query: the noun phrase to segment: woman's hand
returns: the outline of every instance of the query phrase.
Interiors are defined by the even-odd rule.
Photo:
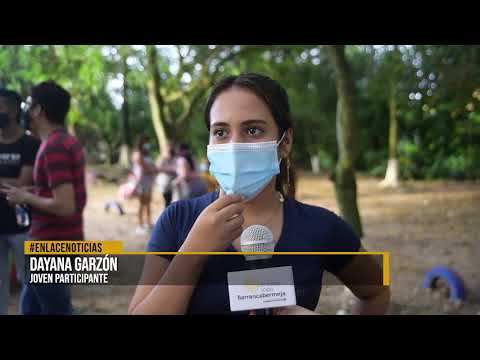
[[[195,222],[185,242],[180,251],[201,251],[208,252],[223,251],[239,237],[243,231],[242,226],[244,222],[244,218],[242,214],[244,210],[243,198],[239,195],[223,195],[221,194],[219,198],[204,209]]]

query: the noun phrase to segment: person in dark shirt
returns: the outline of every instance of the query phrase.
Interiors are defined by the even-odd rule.
[[[85,184],[85,160],[82,147],[74,137],[68,134],[64,126],[66,116],[70,106],[70,94],[64,89],[53,81],[47,81],[34,86],[31,91],[31,97],[27,99],[28,113],[32,128],[40,137],[42,142],[36,158],[33,174],[35,189],[33,194],[23,189],[7,185],[3,191],[7,196],[8,201],[15,204],[29,204],[32,208],[32,222],[29,234],[32,240],[84,240],[83,223],[83,212],[87,198]],[[68,315],[72,313],[70,289],[68,285],[60,284],[27,284],[22,292],[21,299],[21,313],[26,314],[59,314]]]
[[[254,224],[264,225],[272,231],[276,252],[365,252],[360,240],[350,226],[334,213],[321,207],[304,204],[295,199],[295,178],[290,158],[293,141],[293,129],[287,93],[276,81],[258,74],[248,73],[223,79],[212,90],[205,109],[205,122],[210,135],[207,155],[211,165],[210,171],[220,185],[220,190],[194,199],[183,200],[171,204],[158,219],[146,250],[152,252],[178,251],[183,252],[240,252],[240,236],[243,230]],[[197,255],[155,256],[146,257],[143,274],[129,308],[129,314],[230,314],[227,280],[228,272],[248,269],[242,256]],[[297,305],[273,309],[273,315],[313,314],[320,295],[323,270],[332,273],[359,298],[353,311],[357,314],[386,314],[390,297],[389,288],[381,285],[382,271],[375,258],[369,255],[356,256],[336,255],[312,256],[273,256],[271,266],[292,265]],[[250,312],[234,312],[239,315]]]
[[[26,134],[19,124],[21,112],[21,96],[16,92],[5,89],[0,89],[0,183],[23,187],[31,186],[33,182],[33,167],[40,140]],[[0,315],[8,314],[8,299],[10,283],[9,268],[9,255],[13,252],[16,269],[17,280],[23,285],[24,279],[24,242],[27,237],[29,226],[17,223],[15,207],[7,202],[4,195],[0,193]],[[29,209],[24,209],[26,217]]]

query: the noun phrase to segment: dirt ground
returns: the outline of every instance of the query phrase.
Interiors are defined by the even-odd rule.
[[[358,183],[358,198],[364,229],[363,246],[370,251],[391,251],[391,287],[392,295],[391,314],[480,314],[480,237],[480,182],[461,182],[445,181],[423,182],[406,182],[397,190],[379,189],[378,180],[359,176]],[[98,182],[89,184],[88,193],[89,199],[85,214],[85,227],[87,240],[122,240],[127,251],[143,251],[149,236],[135,236],[134,231],[136,224],[136,202],[123,202],[126,212],[123,217],[113,212],[106,213],[104,209],[105,201],[116,199],[117,185]],[[117,286],[101,287],[85,286],[73,288],[73,304],[79,314],[125,314],[135,287]],[[440,295],[420,288],[425,272],[437,265],[449,266],[461,275],[467,287],[467,301],[462,304],[451,304]],[[332,183],[324,177],[303,174],[299,179],[297,199],[306,203],[322,206],[338,213]],[[344,295],[344,286],[325,286],[316,311],[322,314],[335,314],[341,309],[348,311],[348,299]],[[163,208],[163,201],[155,193],[153,211],[157,218]],[[11,297],[10,313],[15,315],[18,302],[18,292]]]

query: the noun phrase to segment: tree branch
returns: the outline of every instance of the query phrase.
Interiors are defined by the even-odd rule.
[[[260,50],[263,47],[259,46],[253,45],[248,46],[248,45],[243,47],[237,52],[233,52],[233,50],[224,58],[219,60],[219,62],[216,67],[213,73],[209,75],[213,79],[218,75],[220,67],[227,62],[239,56],[244,55],[252,51]],[[208,72],[208,67],[207,70]]]
[[[161,84],[160,74],[158,70],[157,55],[157,50],[154,45],[147,45],[146,47],[148,62],[149,72],[151,77],[153,81],[152,86],[155,87],[151,90],[155,93],[154,94],[157,99],[161,117],[162,117],[164,120],[165,116],[164,112],[165,102],[160,90]]]
[[[234,58],[252,51],[259,50],[260,46],[245,46],[237,52],[231,51],[229,55],[219,61],[213,73],[208,76],[208,69],[213,59],[212,56],[213,52],[209,54],[210,59],[204,64],[201,75],[195,84],[188,92],[184,92],[182,99],[184,99],[184,108],[182,113],[176,122],[177,126],[181,128],[185,127],[186,123],[191,115],[194,108],[205,92],[207,88],[211,86],[212,82],[215,80],[219,73],[219,68],[224,64]],[[196,93],[191,98],[191,100],[188,100],[189,94],[196,90]],[[219,49],[217,48],[213,50]]]
[[[187,106],[185,106],[183,111],[179,118],[178,122],[178,126],[182,128],[183,127],[184,127],[188,119],[191,115],[195,106],[201,98],[204,92],[204,89],[199,89],[196,93],[192,98],[189,102],[184,104]]]
[[[179,59],[179,68],[178,72],[176,76],[177,79],[180,80],[181,76],[184,72],[185,67],[184,58],[181,53],[180,45],[175,45]]]

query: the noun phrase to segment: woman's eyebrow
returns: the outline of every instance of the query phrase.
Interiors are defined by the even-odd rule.
[[[216,123],[212,123],[211,126],[212,127],[228,127],[231,125],[225,122],[214,122]]]
[[[250,120],[243,121],[242,124],[243,126],[248,125],[261,124],[266,125],[267,123],[267,121],[260,119],[248,119]]]
[[[260,119],[247,119],[249,120],[242,121],[241,126],[250,126],[256,124],[258,124],[267,125],[267,121]],[[228,123],[219,121],[221,122],[215,122],[211,124],[211,127],[228,127],[232,126]]]

